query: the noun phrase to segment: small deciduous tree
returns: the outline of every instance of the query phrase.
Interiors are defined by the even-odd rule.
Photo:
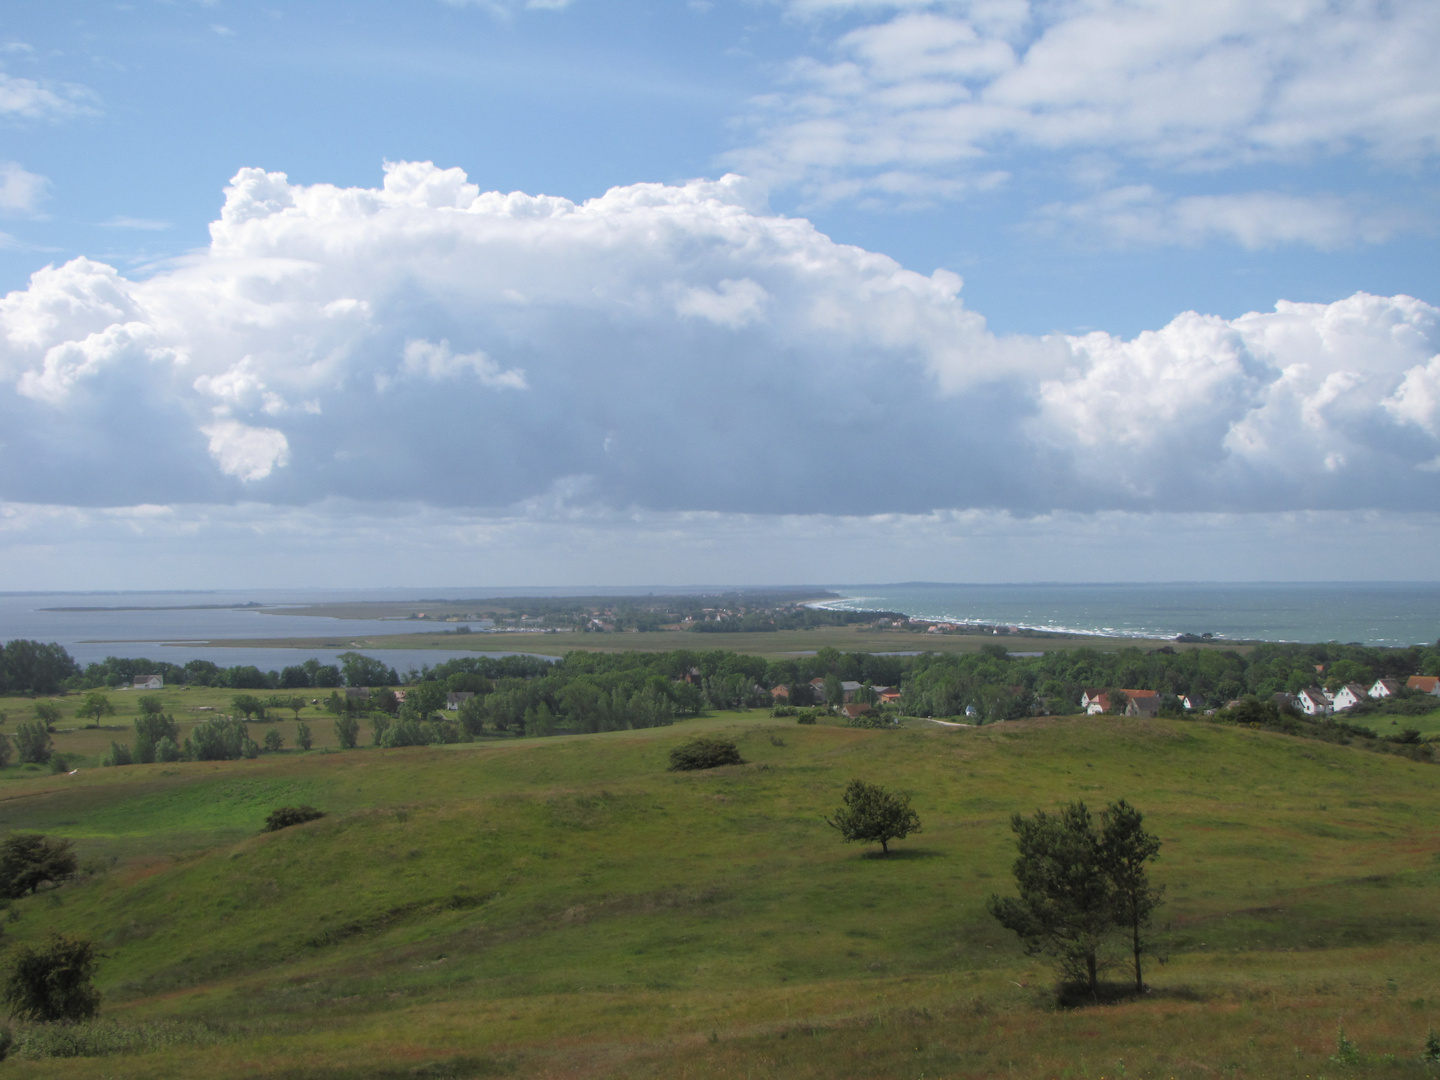
[[[139,698],[137,704],[142,715],[158,715],[164,712],[163,699],[157,695],[147,695]]]
[[[312,733],[308,724],[302,722],[298,724],[296,731],[296,745],[302,750],[307,751],[312,748]]]
[[[352,716],[346,715],[337,719],[334,723],[334,728],[337,740],[342,749],[354,749],[357,745],[360,728],[359,721]]]
[[[102,718],[114,714],[115,709],[107,694],[97,691],[87,694],[76,711],[77,717],[90,719],[97,726]]]
[[[882,855],[888,855],[888,842],[922,831],[918,813],[910,806],[910,796],[888,792],[881,786],[853,778],[843,794],[843,806],[836,811],[833,819],[826,818],[827,823],[840,832],[845,842],[879,842],[882,847]]]
[[[41,945],[19,944],[12,948],[7,969],[0,987],[0,996],[12,1016],[35,1022],[78,1021],[94,1017],[99,1011],[100,995],[93,985],[94,968],[101,956],[95,944],[87,939],[68,937],[52,932],[47,940]]]
[[[9,765],[12,757],[13,750],[11,742],[8,736],[0,732],[0,769]]]
[[[15,741],[20,762],[30,764],[44,764],[50,761],[53,750],[53,741],[44,723],[39,720],[18,725],[15,734]]]
[[[232,707],[238,712],[242,713],[248,722],[252,717],[257,717],[262,720],[265,718],[265,705],[257,696],[246,694],[232,696]]]
[[[290,709],[294,714],[295,719],[298,721],[300,712],[306,705],[306,701],[304,697],[296,695],[285,698],[284,707]]]
[[[35,703],[34,710],[35,717],[46,726],[47,730],[53,731],[55,725],[61,718],[60,708],[52,702],[43,701]]]
[[[0,895],[13,899],[36,891],[41,884],[61,882],[75,876],[78,866],[71,841],[32,833],[13,833],[0,843]]]
[[[277,728],[271,728],[266,731],[263,741],[263,747],[266,751],[273,752],[279,751],[283,748],[284,740]]]
[[[168,736],[162,738],[156,743],[155,752],[155,761],[162,763],[171,763],[181,760],[183,756],[183,752],[175,739]]]

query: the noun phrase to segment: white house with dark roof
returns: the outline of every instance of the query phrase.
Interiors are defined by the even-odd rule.
[[[1323,692],[1316,688],[1306,688],[1296,693],[1296,705],[1306,714],[1312,716],[1323,716],[1328,714],[1331,710],[1330,702],[1325,698]]]
[[[151,674],[147,675],[138,675],[134,677],[133,684],[135,689],[155,690],[162,689],[164,685],[163,678],[160,674]]]
[[[1380,699],[1395,696],[1403,686],[1399,680],[1389,679],[1379,679],[1369,689],[1368,696],[1374,699]]]
[[[1347,710],[1367,700],[1369,696],[1365,687],[1355,683],[1346,683],[1336,691],[1333,700],[1333,708],[1337,711]]]

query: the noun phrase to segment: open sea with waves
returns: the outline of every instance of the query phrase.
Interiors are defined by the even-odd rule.
[[[1211,634],[1220,639],[1295,642],[1353,642],[1384,647],[1435,643],[1440,637],[1440,583],[1364,583],[1205,583],[964,585],[948,584],[915,584],[832,587],[848,599],[825,606],[899,611],[916,618],[1018,626],[1023,628],[1097,635],[1171,638],[1181,633]]]

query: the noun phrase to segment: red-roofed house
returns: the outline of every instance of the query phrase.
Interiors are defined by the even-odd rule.
[[[1438,696],[1440,696],[1440,677],[1416,675],[1408,678],[1406,684],[1407,688]]]

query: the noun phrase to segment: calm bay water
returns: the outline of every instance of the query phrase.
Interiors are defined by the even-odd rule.
[[[1172,637],[1180,633],[1211,633],[1223,639],[1304,642],[1340,641],[1387,646],[1433,643],[1440,638],[1440,583],[1149,583],[1133,584],[954,585],[925,584],[836,588],[850,599],[830,606],[901,611],[914,617],[1113,636]]]
[[[901,611],[914,617],[1118,636],[1169,637],[1186,632],[1233,640],[1338,641],[1392,646],[1435,642],[1440,636],[1440,583],[980,585],[932,584],[825,586],[847,598],[831,606]],[[637,595],[662,589],[497,589],[434,588],[422,590],[261,590],[169,593],[103,593],[0,594],[0,640],[27,638],[61,643],[83,664],[114,654],[180,663],[200,657],[224,666],[245,663],[271,670],[313,656],[329,662],[343,650],[206,647],[186,643],[209,639],[309,637],[406,632],[405,623],[264,614],[253,610],[187,608],[183,605],[279,604],[380,600],[460,599],[516,595]],[[456,656],[450,650],[363,650],[402,671]],[[53,611],[65,607],[173,609],[166,610]],[[483,635],[465,643],[478,653],[501,655],[484,649]]]

